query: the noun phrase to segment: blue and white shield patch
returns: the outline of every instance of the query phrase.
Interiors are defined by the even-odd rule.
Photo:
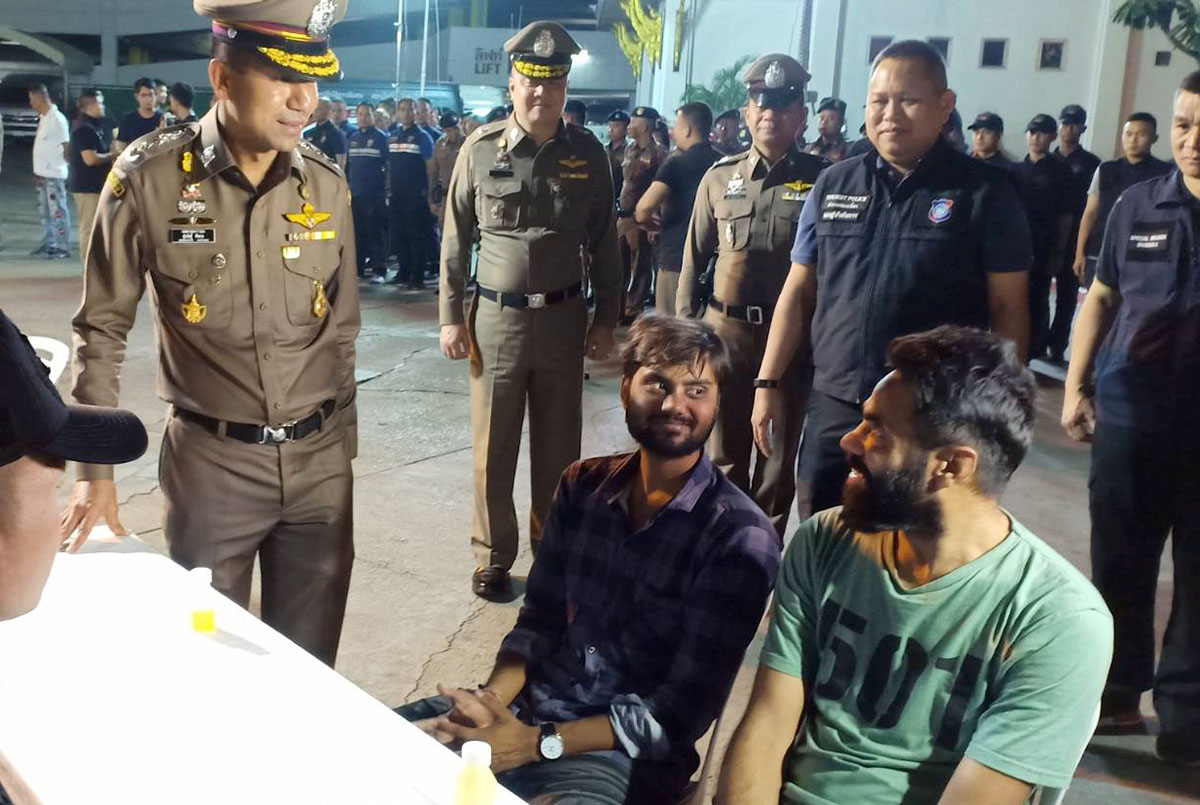
[[[928,219],[935,224],[940,224],[945,222],[951,218],[954,203],[953,199],[947,198],[937,198],[932,201],[928,214]]]

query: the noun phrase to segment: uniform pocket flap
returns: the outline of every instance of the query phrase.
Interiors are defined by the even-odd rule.
[[[520,193],[523,186],[521,181],[517,179],[494,181],[483,184],[483,193],[488,196],[502,198]]]
[[[714,209],[714,214],[716,219],[721,220],[734,220],[747,217],[753,214],[753,202],[748,199],[722,199],[715,204]]]
[[[159,247],[155,250],[155,262],[151,269],[163,275],[183,282],[194,283],[203,276],[224,265],[223,258],[219,259],[220,249],[173,244]]]

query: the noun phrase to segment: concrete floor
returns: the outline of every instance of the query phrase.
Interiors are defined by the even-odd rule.
[[[356,561],[337,670],[382,701],[392,705],[433,693],[436,682],[471,686],[485,678],[500,640],[516,619],[520,599],[506,604],[487,604],[470,593],[471,452],[465,363],[445,361],[437,347],[436,298],[432,293],[362,286],[363,329],[358,343],[359,389],[359,456],[355,463]],[[70,341],[70,319],[82,293],[80,260],[46,261],[25,256],[40,242],[41,232],[29,168],[29,149],[9,144],[0,178],[0,306],[28,333]],[[1047,375],[1043,379],[1036,441],[1032,452],[1015,477],[1003,501],[1016,516],[1082,570],[1088,572],[1087,448],[1068,441],[1058,425],[1062,386]],[[1066,797],[1066,803],[1200,803],[1200,772],[1168,768],[1154,759],[1152,737],[1098,739],[1093,742]],[[154,396],[156,353],[148,305],[143,301],[122,374],[121,404],[141,415],[151,432],[151,448],[142,459],[117,470],[122,522],[158,551],[165,550],[161,532],[162,499],[157,487],[157,445],[163,429],[165,405]],[[618,364],[589,364],[591,379],[585,382],[583,456],[618,452],[631,447],[617,398]],[[749,653],[717,741],[719,753],[739,717],[757,655],[758,640]],[[528,505],[528,466],[523,453],[515,493],[519,511]],[[1164,621],[1171,588],[1169,559],[1160,578],[1159,621]],[[531,560],[526,549],[514,569],[519,594]]]

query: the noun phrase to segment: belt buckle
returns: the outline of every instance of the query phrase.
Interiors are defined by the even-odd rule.
[[[294,439],[294,428],[297,421],[293,421],[277,427],[268,425],[263,426],[259,442],[261,444],[281,444],[289,442]]]
[[[746,307],[746,311],[747,321],[752,324],[760,325],[764,322],[763,313],[763,307],[751,305]]]
[[[534,309],[540,309],[546,307],[546,294],[542,293],[536,293],[527,295],[527,303],[529,308]]]

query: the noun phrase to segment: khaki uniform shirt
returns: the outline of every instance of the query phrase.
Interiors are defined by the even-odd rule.
[[[643,149],[635,141],[629,141],[624,149],[624,156],[622,165],[623,181],[620,196],[620,208],[622,216],[628,216],[634,213],[637,203],[653,181],[664,156],[661,150],[653,141]]]
[[[444,222],[445,210],[444,202],[455,162],[464,142],[462,137],[451,143],[449,136],[442,136],[435,142],[433,158],[428,163],[429,202],[440,222]]]
[[[776,303],[790,268],[790,255],[802,206],[825,162],[792,149],[771,166],[753,146],[747,151],[718,160],[705,174],[699,186],[684,249],[676,309],[682,313],[692,312],[695,283],[716,253],[713,297],[725,305],[757,305],[771,309]]]
[[[512,117],[481,126],[467,138],[454,168],[446,203],[439,302],[441,325],[465,323],[464,301],[474,232],[477,226],[480,247],[477,268],[479,285],[495,291],[522,294],[547,293],[570,287],[583,279],[582,247],[589,257],[590,282],[595,298],[594,324],[614,327],[618,319],[622,268],[617,244],[610,163],[603,147],[591,133],[579,126],[560,124],[557,134],[539,148]]]
[[[337,399],[339,423],[349,428],[352,452],[355,445],[355,341],[360,325],[354,238],[347,184],[338,166],[305,140],[291,153],[280,153],[257,189],[240,172],[219,133],[216,106],[201,121],[153,132],[136,141],[118,159],[100,196],[96,232],[87,255],[83,303],[74,319],[74,399],[83,404],[114,406],[118,401],[120,368],[139,301],[148,286],[153,303],[159,358],[158,391],[160,398],[180,408],[229,422],[278,425],[310,415],[329,399]],[[81,477],[111,477],[111,467],[82,466]]]

